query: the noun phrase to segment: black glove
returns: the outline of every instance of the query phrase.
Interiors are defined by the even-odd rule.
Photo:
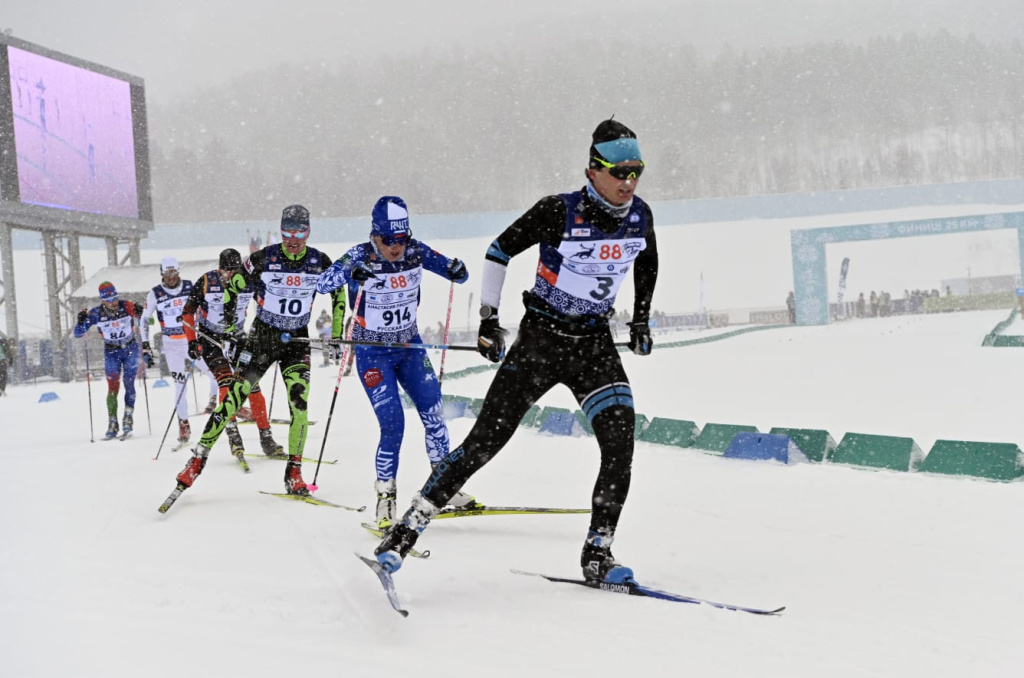
[[[450,260],[447,269],[447,276],[451,281],[458,282],[465,281],[468,277],[468,271],[464,262],[457,258]]]
[[[77,323],[80,325],[86,323],[88,319],[88,312],[85,308],[79,311],[77,318]]]
[[[491,362],[496,363],[502,360],[505,355],[505,341],[504,337],[507,331],[500,327],[498,318],[488,318],[481,321],[478,334],[478,344],[477,349],[479,353]]]
[[[201,356],[202,352],[202,348],[200,344],[197,340],[192,340],[188,342],[188,349],[187,349],[189,358],[194,361],[198,360]]]
[[[352,267],[349,272],[350,279],[361,283],[373,277],[374,277],[374,271],[364,262],[357,262]]]
[[[228,339],[232,342],[229,358],[229,362],[236,362],[239,356],[245,349],[247,342],[248,335],[242,331],[237,331],[229,335]]]
[[[149,341],[144,341],[142,344],[142,358],[145,363],[147,367],[152,367],[154,363],[153,358],[151,347]]]
[[[653,342],[648,324],[646,321],[628,323],[630,330],[630,338],[627,347],[634,353],[641,356],[646,356],[650,354],[653,346]]]

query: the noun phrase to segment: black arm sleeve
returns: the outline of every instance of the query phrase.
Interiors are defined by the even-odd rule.
[[[485,258],[507,266],[507,259],[516,256],[536,244],[543,242],[556,246],[560,243],[565,221],[565,204],[559,196],[554,195],[543,198],[510,225],[495,239],[494,244],[500,249],[500,253],[489,251]],[[504,254],[507,258],[503,259],[500,254]]]
[[[206,287],[206,274],[203,274],[193,285],[182,311],[183,315],[194,315],[196,311],[200,308],[204,299]]]
[[[635,295],[633,317],[633,322],[647,322],[650,315],[652,300],[657,278],[659,265],[653,215],[648,205],[646,211],[648,227],[646,237],[646,247],[637,258],[634,265],[634,279]]]

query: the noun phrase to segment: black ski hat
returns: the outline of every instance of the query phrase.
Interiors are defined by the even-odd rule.
[[[292,230],[308,230],[310,223],[310,218],[309,211],[302,205],[294,204],[283,209],[281,220],[281,228]]]
[[[222,251],[219,256],[219,269],[224,270],[238,270],[241,266],[241,256],[237,249],[229,248]]]
[[[604,165],[596,159],[598,158],[613,164],[630,160],[642,160],[636,134],[623,124],[611,118],[601,122],[592,133],[592,144],[590,148],[590,156],[589,167],[599,169]]]

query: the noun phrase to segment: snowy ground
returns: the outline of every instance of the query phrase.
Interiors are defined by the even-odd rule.
[[[376,542],[358,526],[364,515],[280,500],[256,492],[281,489],[281,462],[253,459],[251,475],[243,475],[220,440],[203,475],[165,517],[156,511],[186,459],[185,452],[155,454],[172,408],[172,390],[151,388],[152,436],[148,432],[141,393],[137,439],[90,443],[86,383],[15,386],[0,403],[1,461],[8,481],[0,498],[0,676],[132,677],[323,675],[610,676],[1018,676],[1024,659],[1024,552],[1019,535],[1024,485],[805,464],[792,466],[722,459],[696,451],[637,444],[632,489],[614,551],[645,583],[660,588],[747,605],[788,607],[784,617],[770,618],[602,593],[511,575],[510,567],[576,577],[586,516],[486,517],[437,522],[419,542],[434,553],[428,561],[410,560],[396,578],[409,618],[392,612],[373,574],[352,555],[371,552]],[[1024,364],[1014,350],[981,348],[981,339],[1007,312],[867,320],[827,327],[774,329],[713,343],[624,357],[641,412],[696,421],[827,428],[837,440],[847,431],[910,435],[926,450],[936,438],[1022,442],[1018,399]],[[489,503],[587,506],[598,459],[593,439],[549,438],[521,429],[506,449],[466,487]],[[354,380],[344,379],[325,457],[340,463],[320,468],[318,495],[344,503],[371,504],[376,432],[367,400]],[[410,419],[399,484],[402,506],[428,472],[418,421]],[[334,385],[334,370],[313,368],[312,418],[318,420],[307,454],[318,453]],[[446,382],[445,392],[480,397],[491,379],[487,374]],[[449,356],[448,370],[482,362],[468,354]],[[472,421],[451,422],[453,442],[461,441]],[[93,383],[93,409],[101,412],[103,384]],[[53,390],[61,400],[38,405],[39,394]],[[541,404],[569,405],[559,390]],[[248,446],[257,449],[255,429],[242,427]],[[286,409],[278,387],[275,416]]]

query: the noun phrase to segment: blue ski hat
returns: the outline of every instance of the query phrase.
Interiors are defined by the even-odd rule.
[[[118,294],[114,285],[108,281],[100,283],[98,290],[100,299],[105,302],[112,301],[118,299]]]
[[[590,151],[590,160],[589,167],[597,169],[603,167],[601,160],[614,164],[633,160],[642,161],[642,157],[636,135],[630,128],[611,118],[600,123],[594,131]]]
[[[395,196],[383,196],[376,203],[372,212],[372,218],[371,235],[376,235],[392,242],[412,237],[407,206],[402,198]]]

